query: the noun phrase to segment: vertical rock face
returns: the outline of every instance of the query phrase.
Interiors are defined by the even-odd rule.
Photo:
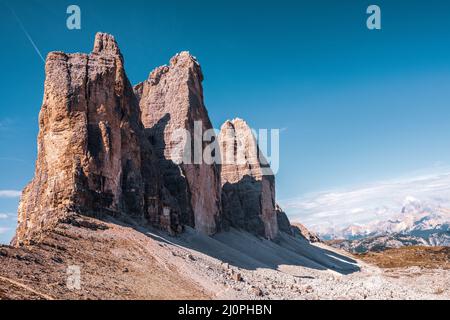
[[[264,159],[260,157],[257,143],[248,125],[242,120],[227,121],[223,126],[217,141],[203,100],[202,73],[198,61],[187,52],[183,52],[172,58],[169,65],[156,68],[146,81],[132,88],[124,70],[124,61],[116,41],[110,34],[97,33],[91,54],[66,54],[62,52],[52,52],[47,57],[44,97],[39,119],[38,152],[35,175],[32,181],[23,191],[18,214],[19,222],[14,243],[19,244],[39,241],[44,230],[50,229],[61,220],[71,221],[70,215],[76,213],[98,217],[108,215],[121,218],[125,217],[151,224],[172,233],[181,232],[183,225],[189,225],[206,234],[213,234],[220,230],[222,223],[233,226],[270,239],[275,239],[280,230],[292,234],[287,217],[275,204],[275,179]]]
[[[289,220],[286,214],[278,204],[276,204],[275,208],[279,230],[282,232],[286,233],[293,236],[294,232],[291,225]]]
[[[221,180],[222,184],[222,198],[224,218],[229,225],[272,239],[278,235],[278,223],[275,208],[275,180],[273,174],[265,175],[262,168],[268,169],[268,165],[259,155],[259,150],[255,137],[246,122],[240,119],[224,122],[218,137],[222,162]]]
[[[41,231],[61,219],[69,212],[81,212],[85,214],[93,214],[104,213],[116,215],[120,212],[136,217],[146,218],[153,222],[172,219],[161,214],[164,203],[164,189],[160,184],[157,171],[152,163],[150,146],[144,138],[144,130],[140,121],[140,113],[138,103],[124,70],[122,55],[113,37],[99,32],[96,36],[93,52],[89,54],[67,54],[60,52],[53,52],[48,55],[46,62],[46,75],[44,97],[39,119],[38,153],[34,180],[23,191],[19,209],[19,224],[16,234],[16,243],[21,243],[36,239]],[[169,221],[167,225],[176,224]]]
[[[156,69],[151,73],[148,80],[136,86],[135,91],[140,100],[141,115],[148,139],[154,146],[164,178],[164,183],[172,195],[176,198],[180,208],[182,222],[208,234],[216,233],[220,223],[221,202],[220,189],[220,169],[219,165],[194,162],[195,159],[202,161],[202,154],[208,144],[202,141],[202,134],[212,127],[203,99],[202,81],[203,77],[199,63],[187,52],[182,52],[171,59],[169,66],[163,66]],[[179,148],[180,140],[173,137],[181,129],[190,134],[191,141],[185,140],[184,148]],[[191,164],[179,161],[187,152],[191,154]]]

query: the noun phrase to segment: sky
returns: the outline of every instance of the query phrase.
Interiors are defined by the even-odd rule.
[[[422,209],[431,208],[430,212],[442,214],[443,220],[450,224],[450,196],[450,173],[433,173],[375,182],[360,186],[356,188],[338,189],[302,195],[296,198],[286,200],[283,204],[284,209],[290,212],[292,221],[300,221],[311,229],[322,234],[334,235],[338,234],[349,226],[369,226],[377,222],[384,222],[397,219],[404,221],[403,208],[413,201],[420,206],[416,213],[422,213]],[[441,211],[446,212],[445,217]]]
[[[217,129],[227,119],[242,117],[254,128],[282,128],[280,138],[280,168],[277,174],[277,197],[282,204],[305,195],[340,188],[351,188],[373,182],[397,178],[422,170],[445,168],[450,164],[450,2],[442,0],[336,1],[332,0],[296,1],[233,0],[221,1],[180,0],[104,1],[0,0],[0,61],[2,97],[0,104],[0,213],[9,218],[0,219],[0,242],[11,236],[18,202],[18,192],[32,179],[36,154],[37,119],[43,96],[44,64],[41,58],[51,51],[91,52],[95,32],[107,32],[115,35],[124,56],[127,74],[133,84],[145,80],[152,69],[167,62],[177,52],[187,50],[197,57],[205,73],[204,87],[205,101],[213,124]],[[66,27],[67,7],[74,3],[81,8],[81,30],[70,30]],[[381,30],[368,30],[366,8],[375,3],[381,8]]]

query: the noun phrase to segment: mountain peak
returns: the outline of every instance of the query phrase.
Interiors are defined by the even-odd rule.
[[[200,66],[196,58],[192,55],[191,55],[189,51],[182,51],[178,53],[170,59],[170,65],[173,66],[186,62],[192,63],[198,66]]]
[[[93,52],[93,53],[106,54],[116,55],[121,56],[121,53],[118,45],[113,35],[106,33],[98,32],[95,37]]]
[[[59,222],[75,214],[95,216],[111,215],[125,219],[139,219],[144,224],[151,224],[172,234],[180,232],[187,226],[209,235],[222,231],[225,210],[229,224],[270,239],[278,237],[277,215],[275,211],[275,183],[273,175],[264,175],[257,142],[250,128],[244,120],[237,118],[229,122],[236,134],[221,147],[234,154],[234,145],[241,141],[245,163],[222,167],[217,163],[195,163],[184,161],[185,148],[178,150],[173,140],[173,133],[183,129],[195,135],[195,123],[201,123],[202,131],[213,129],[203,98],[202,73],[198,60],[186,50],[176,54],[167,65],[156,68],[147,80],[133,88],[129,85],[118,44],[112,35],[99,32],[95,37],[92,54],[68,54],[57,52],[50,55],[46,67],[46,85],[39,126],[38,149],[35,177],[23,193],[19,211],[19,225],[16,235],[16,244],[38,242],[44,229],[51,229]],[[236,200],[243,202],[244,221],[234,212]],[[196,147],[187,145],[193,155]],[[283,216],[282,223],[288,224]],[[242,192],[244,186],[249,192]]]

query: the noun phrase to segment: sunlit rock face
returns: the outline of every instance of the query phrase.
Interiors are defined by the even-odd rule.
[[[47,230],[51,230],[58,222],[73,221],[73,215],[80,214],[99,218],[112,217],[155,226],[172,234],[182,232],[184,224],[211,236],[230,226],[270,239],[275,239],[281,231],[289,233],[287,215],[276,209],[274,176],[264,158],[259,155],[258,145],[248,125],[242,120],[227,121],[222,127],[220,134],[216,137],[204,103],[202,86],[203,76],[199,62],[187,52],[181,52],[171,59],[169,65],[156,68],[146,80],[133,88],[125,73],[123,57],[113,36],[99,32],[96,36],[93,50],[90,54],[53,52],[48,55],[45,68],[46,74],[43,102],[39,118],[38,152],[34,178],[23,191],[19,209],[19,223],[13,243],[17,245],[39,242]]]
[[[187,52],[181,52],[172,58],[169,65],[156,68],[145,82],[139,84],[135,87],[135,91],[140,100],[142,122],[146,129],[146,133],[149,140],[153,145],[163,172],[164,182],[171,194],[176,198],[180,208],[181,221],[207,234],[213,234],[219,230],[221,218],[221,201],[220,166],[216,163],[205,163],[202,154],[215,138],[214,134],[209,143],[201,138],[204,132],[213,128],[204,104],[202,84],[203,78],[201,69],[196,59]],[[182,129],[189,135],[190,141],[184,141],[183,148],[179,148],[180,140],[173,137]],[[180,161],[188,152],[191,156],[189,161]]]
[[[124,70],[124,62],[116,42],[110,34],[97,33],[93,51],[89,54],[66,54],[62,52],[53,52],[48,55],[45,68],[46,74],[43,102],[39,118],[38,152],[35,175],[31,183],[24,189],[19,208],[19,224],[14,242],[18,244],[39,240],[39,234],[72,212],[90,215],[106,214],[115,215],[123,214],[161,224],[168,228],[178,228],[176,217],[163,216],[163,207],[170,206],[171,199],[164,189],[153,160],[151,146],[144,137],[144,129],[140,121],[140,112],[138,103]]]
[[[270,239],[276,238],[278,231],[278,223],[275,208],[275,180],[273,175],[270,171],[264,158],[260,156],[256,139],[247,123],[239,118],[223,123],[218,139],[222,161],[221,179],[222,185],[222,198],[224,218],[228,225],[245,230]]]

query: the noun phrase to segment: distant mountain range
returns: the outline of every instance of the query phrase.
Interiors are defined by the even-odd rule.
[[[329,228],[319,232],[319,236],[324,240],[328,240],[333,246],[342,248],[348,251],[354,252],[379,251],[388,248],[396,248],[404,246],[418,245],[433,246],[450,246],[450,209],[427,203],[423,203],[413,197],[407,196],[400,213],[387,220],[378,220],[365,224],[355,224],[342,228]]]

